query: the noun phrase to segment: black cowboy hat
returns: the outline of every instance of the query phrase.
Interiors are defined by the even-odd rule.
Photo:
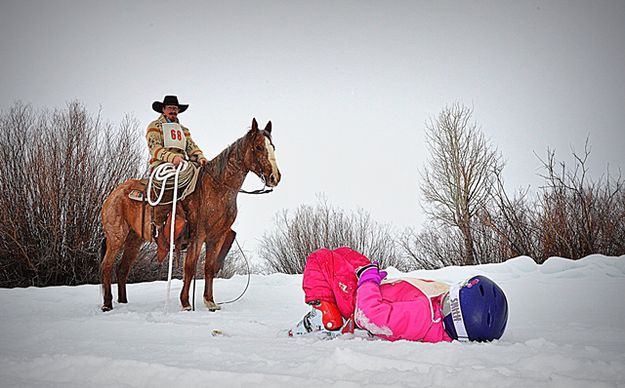
[[[153,110],[159,113],[163,113],[163,107],[169,105],[173,105],[178,106],[179,110],[179,114],[183,112],[188,108],[189,104],[179,104],[177,96],[173,95],[168,95],[164,97],[163,102],[157,101],[153,101],[152,106]]]

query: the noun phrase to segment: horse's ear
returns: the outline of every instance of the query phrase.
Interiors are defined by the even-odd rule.
[[[266,127],[264,129],[266,132],[270,134],[272,129],[272,124],[270,120],[266,125]]]
[[[257,131],[258,129],[258,124],[255,118],[253,118],[252,124],[252,128],[250,128],[254,131]]]

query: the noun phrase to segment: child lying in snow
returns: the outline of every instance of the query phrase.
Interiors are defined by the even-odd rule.
[[[314,252],[308,257],[303,277],[303,286],[306,303],[312,306],[312,310],[289,332],[289,336],[298,336],[320,331],[330,335],[353,333],[354,324],[374,335],[391,341],[406,340],[433,342],[458,340],[487,341],[501,338],[506,327],[508,312],[507,300],[503,291],[491,280],[483,276],[475,276],[460,284],[452,285],[433,281],[411,278],[384,280],[388,273],[379,270],[377,263],[371,263],[367,257],[347,247],[343,247],[334,250],[320,249]]]

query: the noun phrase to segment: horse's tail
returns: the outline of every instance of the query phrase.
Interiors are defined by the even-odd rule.
[[[101,261],[104,257],[106,253],[106,238],[107,237],[103,238],[100,245],[99,254],[99,258]]]

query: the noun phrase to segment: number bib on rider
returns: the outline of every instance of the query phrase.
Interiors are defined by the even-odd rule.
[[[163,137],[164,143],[164,147],[169,148],[174,148],[186,151],[186,138],[183,131],[182,127],[177,123],[163,123],[162,126]]]

